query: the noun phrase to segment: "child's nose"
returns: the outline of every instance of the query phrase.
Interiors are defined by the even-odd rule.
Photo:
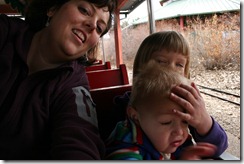
[[[169,63],[168,65],[172,70],[176,71],[176,69],[174,63]]]
[[[184,130],[183,131],[183,127],[179,124],[175,124],[173,128],[173,134],[176,135],[182,135]]]

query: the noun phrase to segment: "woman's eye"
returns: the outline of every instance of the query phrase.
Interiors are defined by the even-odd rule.
[[[100,35],[103,31],[102,27],[98,26],[97,27],[97,31]]]
[[[89,15],[88,11],[84,8],[83,7],[79,7],[79,11],[84,14],[87,15]]]

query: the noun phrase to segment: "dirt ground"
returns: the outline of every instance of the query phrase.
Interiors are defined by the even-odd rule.
[[[202,93],[202,95],[205,101],[206,108],[211,116],[219,123],[226,132],[228,137],[228,141],[229,145],[226,151],[227,152],[239,158],[240,158],[241,149],[240,134],[240,105],[238,105],[225,101],[219,99]],[[240,71],[229,71],[218,70],[214,71],[191,71],[191,79],[198,85],[206,86],[207,87],[216,89],[230,93],[240,96]],[[199,87],[199,90],[216,95],[216,94],[220,97],[240,104],[240,98],[238,98],[224,94],[218,94],[214,92],[209,90],[203,89]],[[131,83],[131,78],[132,74],[131,70],[128,70],[129,78]]]
[[[213,116],[226,132],[227,133],[229,146],[226,151],[227,152],[239,158],[240,158],[241,148],[240,123],[240,105],[238,105],[212,97],[208,95],[202,94],[205,100],[205,104],[207,109],[211,116]],[[240,96],[240,71],[202,71],[200,72],[193,72],[191,77],[197,84],[220,90]],[[224,94],[218,94],[218,96],[226,99],[240,104],[240,98],[238,98]],[[216,94],[216,93],[208,91],[208,93]],[[205,91],[204,89],[200,89],[200,91]]]

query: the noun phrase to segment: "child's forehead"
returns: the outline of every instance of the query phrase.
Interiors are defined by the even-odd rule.
[[[187,55],[186,57],[183,53],[179,52],[169,51],[163,50],[159,50],[154,52],[151,54],[151,57],[155,59],[160,58],[174,58],[178,60],[187,60]]]
[[[168,98],[165,98],[155,97],[153,101],[153,97],[150,101],[145,102],[145,106],[144,110],[147,110],[144,112],[152,112],[156,114],[156,115],[169,114],[173,114],[173,109],[178,110],[182,112],[186,111],[179,105],[175,102],[174,102]]]
[[[167,49],[161,48],[163,49],[159,49],[152,51],[152,54],[158,54],[162,55],[167,54],[177,54],[182,56],[186,56],[183,52],[178,50],[178,51],[174,49]]]

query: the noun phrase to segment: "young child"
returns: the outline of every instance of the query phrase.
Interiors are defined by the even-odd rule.
[[[188,125],[187,121],[176,115],[175,116],[175,111],[186,113],[187,111],[176,103],[169,99],[170,92],[172,85],[180,85],[178,84],[190,85],[190,81],[174,71],[163,67],[153,60],[152,60],[141,70],[133,80],[132,91],[129,105],[127,109],[127,120],[118,123],[115,129],[112,133],[107,142],[107,159],[130,160],[161,160],[176,159],[170,154],[175,152],[179,146],[183,144],[183,147],[193,145],[192,139],[189,133]],[[214,151],[209,151],[209,155],[213,155]]]
[[[175,114],[183,119],[187,120],[192,136],[196,142],[205,142],[210,143],[216,145],[217,149],[214,157],[217,157],[223,153],[226,149],[228,145],[227,136],[225,132],[219,124],[208,113],[205,107],[204,101],[199,91],[194,82],[192,82],[191,85],[183,85],[185,84],[177,85],[171,89],[170,99],[186,110],[188,114],[179,111],[175,111]],[[136,77],[140,69],[143,69],[144,65],[149,62],[152,58],[165,67],[170,68],[182,75],[189,78],[190,56],[190,51],[189,46],[187,42],[183,36],[179,33],[174,31],[163,31],[161,32],[153,33],[143,40],[139,48],[134,61],[133,68],[133,78]],[[118,96],[114,99],[118,109],[119,108],[126,109],[129,101],[131,92],[127,92],[122,96]],[[197,151],[193,151],[193,153],[198,153]],[[177,154],[175,158],[179,158]],[[179,148],[179,155],[181,150]]]

